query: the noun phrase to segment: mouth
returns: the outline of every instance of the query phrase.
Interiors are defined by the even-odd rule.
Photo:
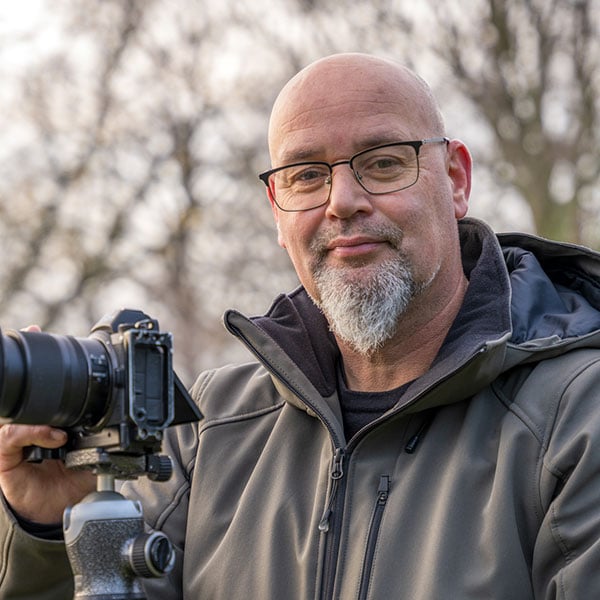
[[[332,227],[322,231],[315,236],[310,245],[310,249],[317,264],[323,266],[327,261],[331,261],[333,267],[337,261],[338,266],[366,266],[377,260],[378,255],[401,252],[404,234],[401,228],[391,223],[348,223],[341,226],[336,230]],[[387,256],[381,256],[383,260]]]
[[[326,250],[329,255],[342,258],[349,257],[349,258],[361,256],[378,251],[384,247],[391,247],[388,240],[367,236],[355,236],[353,237],[339,237],[332,240],[326,245]]]

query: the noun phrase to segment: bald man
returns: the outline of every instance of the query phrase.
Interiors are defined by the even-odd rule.
[[[600,256],[589,250],[520,234],[496,235],[482,222],[465,218],[471,185],[471,159],[465,144],[447,136],[439,108],[428,86],[416,74],[393,62],[357,53],[329,56],[306,67],[286,85],[275,102],[269,129],[270,169],[261,174],[274,215],[280,245],[288,252],[302,286],[278,297],[265,316],[249,319],[232,310],[225,315],[226,328],[252,350],[257,361],[202,373],[192,391],[205,417],[201,423],[169,429],[164,449],[175,461],[175,474],[167,484],[142,481],[124,485],[123,493],[142,502],[148,527],[168,534],[176,548],[176,566],[167,577],[143,583],[147,599],[371,599],[588,599],[600,596]],[[78,501],[89,485],[59,467],[49,478],[51,465],[23,465],[22,448],[30,443],[52,447],[64,443],[60,433],[45,427],[3,426],[0,430],[0,481],[5,505],[0,524],[3,552],[0,598],[68,598],[72,584],[57,521],[64,505]],[[41,480],[57,488],[51,508],[33,492]],[[37,584],[26,575],[36,569]]]

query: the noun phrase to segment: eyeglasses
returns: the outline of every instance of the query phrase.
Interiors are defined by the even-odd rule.
[[[393,193],[410,187],[417,182],[419,175],[419,151],[424,144],[449,143],[448,137],[436,137],[417,141],[410,141],[390,143],[367,149],[356,154],[348,160],[342,160],[332,164],[320,161],[294,163],[269,170],[258,176],[271,191],[274,201],[280,210],[288,212],[296,212],[314,209],[327,203],[331,193],[333,167],[344,164],[348,164],[362,188],[371,194],[379,195]]]

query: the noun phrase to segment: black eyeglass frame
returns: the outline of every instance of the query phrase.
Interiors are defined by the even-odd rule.
[[[381,195],[393,193],[406,189],[417,183],[419,176],[420,169],[419,160],[419,153],[422,146],[426,144],[437,143],[442,143],[449,144],[450,138],[445,137],[433,137],[420,140],[392,142],[368,148],[357,153],[349,159],[338,161],[334,163],[330,163],[323,161],[302,161],[285,165],[268,170],[258,175],[259,179],[270,189],[269,178],[274,174],[284,169],[306,165],[322,165],[328,167],[330,173],[329,178],[333,173],[333,167],[344,164],[348,164],[358,182],[364,190],[373,195]],[[360,174],[355,171],[353,167],[353,162],[358,158],[366,153],[376,150],[398,145],[409,146],[414,148],[417,161],[417,176],[411,184],[395,189],[383,192],[372,192],[365,187],[362,181]],[[273,194],[273,198],[278,208],[285,212],[302,212],[321,207],[329,202],[330,192],[325,201],[309,208],[290,209],[281,207],[277,201],[275,194]],[[331,184],[329,190],[331,193]]]

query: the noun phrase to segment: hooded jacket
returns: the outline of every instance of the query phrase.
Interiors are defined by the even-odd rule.
[[[329,600],[546,599],[587,600],[600,597],[600,255],[586,249],[519,234],[494,235],[483,223],[467,218],[459,224],[464,265],[469,284],[463,305],[430,371],[404,389],[395,406],[346,440],[336,386],[337,347],[324,318],[301,288],[276,300],[268,314],[251,320],[232,310],[225,315],[225,326],[255,354],[257,362],[214,370],[201,375],[192,391],[205,417],[201,423],[170,429],[163,449],[175,460],[175,475],[165,484],[143,480],[124,486],[125,494],[142,500],[148,526],[166,532],[177,549],[176,567],[167,578],[144,583],[148,600],[325,599]],[[68,569],[62,544],[32,538],[4,511],[0,525],[0,598],[69,599]],[[36,568],[39,584],[26,576]]]

